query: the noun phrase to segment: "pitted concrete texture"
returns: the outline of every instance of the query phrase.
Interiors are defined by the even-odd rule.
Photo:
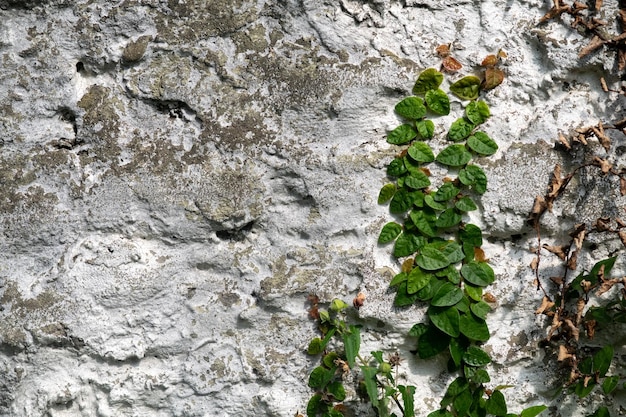
[[[553,146],[559,132],[618,118],[624,107],[620,97],[600,89],[599,76],[618,89],[620,81],[612,53],[604,48],[580,61],[576,54],[588,40],[558,20],[537,26],[548,5],[545,1],[337,0],[67,0],[30,1],[0,0],[0,304],[0,416],[287,416],[303,412],[312,393],[305,383],[317,360],[304,354],[309,340],[317,334],[305,305],[307,293],[316,293],[324,303],[337,296],[349,302],[359,291],[368,295],[360,315],[364,350],[398,351],[404,357],[401,382],[417,385],[419,416],[435,410],[452,376],[445,372],[445,360],[418,361],[410,352],[416,347],[405,332],[424,317],[424,308],[394,309],[388,280],[399,268],[388,247],[375,244],[381,226],[391,219],[386,208],[375,204],[387,164],[399,149],[386,143],[385,134],[399,124],[392,107],[408,93],[421,70],[440,66],[435,47],[450,42],[464,74],[478,73],[481,58],[502,48],[509,55],[502,65],[507,75],[503,85],[483,95],[493,114],[483,128],[500,144],[498,154],[478,161],[489,177],[489,189],[471,220],[484,228],[486,252],[498,277],[491,290],[499,304],[487,319],[493,335],[486,347],[494,359],[491,372],[494,385],[514,385],[507,398],[512,412],[540,403],[550,405],[553,416],[586,415],[572,397],[554,398],[550,391],[558,382],[557,367],[536,344],[546,332],[533,313],[542,294],[536,293],[529,265],[535,236],[525,221],[535,195],[544,193],[555,163],[576,164]],[[603,178],[588,176],[581,179],[585,194],[568,194],[546,219],[546,238],[562,236],[579,212],[587,218],[624,209],[624,198],[616,194],[599,205],[610,187]],[[464,103],[453,98],[451,115],[436,119],[435,151],[444,147],[446,126],[462,114]],[[623,166],[624,144],[617,135],[610,159]],[[614,241],[599,241],[594,255],[603,256],[619,247]],[[604,1],[608,19],[618,2]],[[616,397],[610,405],[613,412],[624,410]],[[362,416],[374,415],[364,403]]]

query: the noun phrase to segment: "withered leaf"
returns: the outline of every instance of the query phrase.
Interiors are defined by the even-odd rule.
[[[552,253],[558,256],[561,260],[565,260],[567,256],[568,250],[569,252],[569,245],[555,246],[544,244],[542,247]]]
[[[359,292],[355,298],[353,300],[353,305],[357,310],[361,307],[362,307],[366,298],[365,294],[364,294],[361,292]]]
[[[577,302],[576,322],[576,327],[580,324],[583,314],[584,309],[586,305],[586,303],[584,299],[583,298],[579,298]]]
[[[504,50],[500,49],[497,54],[498,58],[507,58],[508,56],[506,52]]]
[[[622,228],[626,227],[626,223],[619,218],[616,218],[614,219],[618,226],[618,228]]]
[[[547,296],[544,296],[541,304],[537,309],[534,314],[543,314],[550,310],[555,304],[554,302],[550,300]]]
[[[574,357],[574,355],[568,352],[567,348],[563,345],[560,345],[558,354],[557,361],[562,362],[570,359]]]
[[[534,257],[530,264],[530,267],[532,271],[536,271],[538,267],[539,262],[539,258],[538,257]]]
[[[595,328],[597,324],[597,320],[586,320],[584,324],[585,329],[587,334],[588,339],[593,339],[593,338],[595,334]]]
[[[480,248],[479,247],[475,247],[474,249],[474,253],[475,259],[476,260],[479,262],[488,262],[489,260],[490,259],[486,258],[485,252]]]
[[[626,69],[626,50],[620,49],[618,49],[618,68],[621,72],[622,71],[625,69]]]
[[[548,207],[545,200],[542,196],[536,196],[534,202],[533,207],[531,213],[534,214],[540,214],[544,212],[547,208]]]
[[[611,141],[609,137],[605,134],[603,126],[604,125],[600,122],[597,127],[592,127],[592,129],[595,135],[598,139],[600,143],[608,153],[609,150],[611,145]]]
[[[579,251],[577,250],[575,250],[571,255],[568,260],[567,263],[567,267],[571,270],[576,270],[577,268],[577,259]]]
[[[567,150],[571,150],[571,145],[569,141],[563,134],[559,132],[559,141]]]
[[[626,247],[626,231],[622,230],[621,229],[618,233],[620,239],[623,245]]]
[[[550,197],[556,197],[561,193],[561,189],[565,183],[561,177],[561,168],[560,164],[556,164],[553,173],[549,186],[549,190],[547,196]]]
[[[600,80],[601,86],[604,92],[609,92],[608,86],[603,76],[602,78],[601,76]]]
[[[490,54],[485,57],[481,63],[481,66],[489,68],[492,68],[496,66],[498,62],[498,58],[496,55]]]
[[[448,56],[443,59],[442,66],[444,71],[448,73],[454,73],[458,71],[462,68],[462,64],[456,60],[456,59],[451,56]]]
[[[599,296],[607,292],[616,284],[621,282],[623,280],[619,279],[610,279],[612,280],[607,280],[603,281],[596,292],[596,295]]]
[[[603,2],[603,0],[595,0],[595,6],[594,6],[596,11],[600,10],[602,6]]]
[[[607,42],[600,37],[596,35],[595,35],[587,45],[583,48],[581,50],[578,55],[579,58],[582,58],[594,51],[602,46]]]
[[[593,161],[595,165],[599,166],[602,172],[606,174],[607,173],[611,170],[612,166],[612,164],[605,159],[600,158],[596,156]]]
[[[485,71],[485,80],[483,81],[482,88],[485,90],[490,90],[496,87],[502,83],[504,79],[504,72],[498,68],[487,68]]]
[[[564,322],[567,328],[570,332],[575,341],[578,341],[579,339],[580,332],[577,326],[575,326],[573,322],[569,319],[565,319]]]
[[[586,223],[583,223],[575,225],[575,229],[570,235],[573,239],[574,243],[576,246],[577,250],[580,250],[584,241],[586,233]]]
[[[573,4],[572,9],[573,7],[573,12],[575,13],[581,10],[587,9],[588,7],[588,6],[580,2],[576,1]]]
[[[553,276],[555,277],[550,277],[550,280],[556,284],[557,285],[562,285],[564,281],[563,277],[559,276]]]
[[[436,49],[436,51],[439,57],[444,58],[449,56],[450,54],[450,44],[441,44],[443,45],[439,45]]]
[[[408,274],[409,273],[410,273],[413,268],[414,260],[413,258],[408,258],[402,263],[401,270],[401,271]]]
[[[608,217],[602,217],[597,219],[594,225],[597,230],[601,232],[609,230],[611,230],[611,219]]]

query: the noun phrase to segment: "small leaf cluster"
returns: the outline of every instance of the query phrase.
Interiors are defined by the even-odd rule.
[[[427,141],[435,138],[435,124],[428,116],[448,115],[450,111],[450,98],[440,87],[444,75],[433,69],[428,69],[420,74],[413,88],[413,96],[405,98],[395,106],[395,111],[405,122],[388,134],[387,141],[392,144],[409,146],[389,163],[386,174],[394,181],[382,186],[378,198],[379,204],[389,203],[389,211],[402,220],[389,222],[383,226],[378,239],[379,244],[393,244],[393,256],[404,259],[401,271],[393,277],[390,286],[396,290],[394,303],[398,308],[426,302],[428,323],[416,323],[408,334],[417,339],[417,355],[424,360],[445,352],[449,357],[448,370],[461,373],[449,386],[438,410],[431,413],[429,417],[460,417],[509,416],[505,399],[500,389],[488,390],[485,385],[491,380],[485,368],[492,360],[481,346],[491,335],[485,318],[492,307],[483,298],[485,288],[494,282],[495,275],[481,248],[483,241],[482,230],[477,226],[463,221],[465,214],[478,208],[475,198],[487,191],[487,177],[481,167],[471,163],[472,158],[493,155],[499,147],[486,133],[477,129],[491,116],[488,104],[478,99],[482,80],[474,76],[464,77],[450,85],[450,91],[463,100],[471,100],[465,107],[463,116],[453,122],[444,137],[448,144],[436,155]],[[438,164],[457,174],[455,179],[446,177],[439,181],[432,180],[428,164]],[[532,417],[546,408],[541,406],[524,410],[522,416]]]
[[[317,302],[312,310],[317,318],[322,337],[315,337],[309,344],[308,355],[321,355],[321,364],[312,370],[307,384],[316,391],[309,401],[306,409],[307,417],[343,417],[348,407],[343,403],[347,398],[345,386],[346,381],[357,380],[357,389],[371,404],[379,417],[397,417],[391,410],[393,401],[404,417],[414,417],[414,402],[415,386],[397,385],[393,372],[401,361],[396,354],[385,361],[382,350],[371,352],[371,358],[363,358],[359,353],[361,341],[360,326],[350,325],[345,320],[345,311],[349,306],[337,298],[331,302],[329,310],[318,309]]]

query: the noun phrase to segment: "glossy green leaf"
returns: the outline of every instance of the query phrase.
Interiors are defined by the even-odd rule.
[[[424,117],[427,111],[422,99],[417,97],[407,97],[397,104],[395,108],[396,113],[403,117],[407,119],[414,120],[420,119]]]
[[[425,210],[413,210],[410,214],[410,218],[419,231],[425,235],[430,237],[434,237],[437,233],[435,224],[436,220],[436,216],[434,213],[430,213]]]
[[[466,364],[470,366],[481,367],[486,365],[490,363],[491,359],[487,352],[476,346],[472,345],[473,346],[469,346],[463,356],[463,360]]]
[[[323,351],[322,344],[322,339],[318,337],[316,337],[310,341],[307,351],[308,355],[316,355],[322,352]]]
[[[464,145],[457,144],[451,145],[443,149],[437,156],[436,161],[442,164],[455,167],[462,166],[466,164],[471,160],[472,156],[470,152],[466,149]]]
[[[473,101],[468,104],[465,109],[465,114],[468,120],[475,125],[483,124],[490,116],[490,110],[487,104],[484,101],[480,100],[478,101]]]
[[[468,296],[470,298],[473,300],[477,301],[481,301],[482,299],[482,294],[483,290],[482,287],[479,287],[471,285],[465,283],[464,288],[465,292]]]
[[[440,403],[440,407],[446,407],[451,404],[453,400],[463,392],[469,391],[470,386],[466,378],[462,377],[457,377],[451,382],[446,391]]]
[[[470,149],[477,153],[481,155],[487,156],[492,155],[498,150],[498,146],[488,135],[483,132],[478,131],[468,138],[467,143]]]
[[[448,97],[446,93],[440,89],[433,89],[426,92],[425,96],[425,100],[428,107],[431,111],[437,114],[441,115],[445,115],[449,114],[450,110],[450,102]]]
[[[416,127],[419,134],[422,138],[427,139],[431,139],[434,135],[434,131],[435,127],[434,123],[430,120],[421,120],[416,122]]]
[[[469,314],[470,310],[470,301],[468,297],[463,294],[461,299],[455,306],[459,311],[461,313],[465,314]]]
[[[403,124],[388,133],[387,140],[388,143],[397,145],[401,145],[409,142],[417,136],[417,132],[411,125],[407,124]]]
[[[424,142],[420,141],[416,141],[409,147],[407,151],[411,158],[418,162],[428,163],[434,161],[435,157],[433,152],[429,145]]]
[[[463,169],[459,171],[459,179],[464,185],[471,186],[476,192],[480,194],[484,194],[486,190],[487,184],[487,178],[483,170],[479,167],[475,165],[469,165]]]
[[[415,262],[422,268],[427,271],[431,271],[439,269],[444,268],[450,264],[446,255],[439,250],[431,246],[424,246],[416,257]]]
[[[604,393],[608,395],[609,394],[616,389],[617,386],[619,382],[619,376],[615,375],[617,376],[612,376],[606,377],[602,384],[602,389]]]
[[[407,289],[407,283],[405,282],[397,285],[396,295],[394,299],[394,306],[399,307],[403,307],[411,305],[418,299],[418,294],[408,294]]]
[[[422,95],[426,94],[430,90],[434,90],[438,89],[444,78],[442,73],[433,68],[425,69],[419,76],[412,90],[414,95]]]
[[[548,408],[544,405],[538,405],[536,406],[532,406],[525,409],[520,413],[520,417],[535,417]]]
[[[420,268],[415,268],[408,274],[407,281],[407,290],[408,294],[413,294],[417,292],[426,286],[430,281],[433,276],[429,273],[424,271]]]
[[[422,189],[427,187],[431,184],[430,180],[426,174],[421,171],[417,171],[419,172],[414,172],[409,175],[405,177],[405,181],[404,182],[405,186],[409,187],[413,189]]]
[[[502,417],[506,416],[507,412],[507,407],[505,398],[501,391],[495,390],[488,399],[486,403],[486,409],[488,413],[494,415],[498,417]]]
[[[583,360],[578,363],[578,368],[581,373],[588,375],[592,373],[593,365],[593,358],[591,357],[585,357]]]
[[[463,291],[458,287],[448,282],[443,284],[441,288],[438,291],[433,297],[431,301],[431,305],[438,307],[447,307],[452,306],[459,302],[463,297]]]
[[[464,255],[461,247],[458,243],[454,242],[447,242],[444,246],[440,248],[441,252],[447,257],[448,261],[452,264],[459,262],[464,259]],[[445,274],[448,275],[448,273]]]
[[[450,342],[450,336],[442,332],[433,326],[429,326],[428,330],[419,338],[417,349],[418,356],[422,359],[427,359],[433,357],[447,349]]]
[[[398,389],[400,392],[402,397],[404,408],[404,412],[403,417],[415,417],[414,411],[415,407],[414,403],[415,387],[411,386],[398,385]]]
[[[402,231],[402,226],[399,224],[394,222],[390,222],[385,224],[382,229],[379,235],[378,243],[383,244],[387,243],[392,241],[398,237]]]
[[[460,192],[459,188],[455,187],[452,182],[444,182],[439,188],[434,195],[434,200],[441,202],[447,201],[453,198]]]
[[[473,404],[473,397],[470,390],[468,390],[463,392],[456,397],[453,402],[453,406],[456,411],[457,417],[462,417],[467,415],[470,409]]]
[[[600,377],[604,377],[609,369],[613,356],[614,352],[614,348],[610,345],[606,345],[599,351],[593,356],[593,369],[594,373],[599,373]]]
[[[446,209],[447,207],[447,203],[445,202],[439,202],[435,201],[434,197],[434,193],[431,193],[424,196],[424,202],[426,205],[434,210],[438,211],[442,211]]]
[[[459,118],[451,124],[448,135],[448,138],[453,141],[458,142],[465,139],[470,136],[471,133],[475,126],[470,122],[464,118]]]
[[[467,212],[477,210],[477,207],[473,200],[469,197],[465,196],[460,199],[455,203],[455,207],[459,210],[465,212]]]
[[[495,275],[493,270],[488,264],[484,262],[473,261],[461,267],[461,274],[465,280],[472,284],[484,287],[493,283],[495,279]]]
[[[330,368],[331,369],[320,366],[317,366],[310,374],[308,384],[310,388],[317,389],[323,389],[333,378],[335,373],[336,367]]]
[[[586,387],[584,379],[579,379],[578,383],[575,386],[574,391],[578,396],[579,398],[583,398],[585,397],[595,388],[596,384],[595,380],[592,379],[588,381]]]
[[[462,243],[469,243],[476,247],[481,247],[483,242],[482,237],[482,233],[481,229],[477,226],[473,224],[465,224],[463,228],[459,232],[459,237]]]
[[[392,287],[397,286],[402,283],[407,281],[409,275],[405,272],[400,272],[392,278],[392,280],[389,285]]]
[[[610,413],[608,408],[605,406],[601,406],[603,407],[600,407],[592,414],[586,417],[610,417]]]
[[[462,219],[462,215],[458,213],[455,209],[450,208],[442,212],[438,218],[436,222],[436,226],[440,228],[448,228],[456,225],[460,223]]]
[[[449,345],[449,352],[452,360],[455,366],[454,368],[457,369],[460,367],[464,350],[463,346],[460,344],[458,338],[452,338]]]
[[[326,354],[322,360],[322,362],[326,367],[331,368],[335,366],[335,359],[339,359],[339,355],[335,352],[331,352],[327,354]]]
[[[406,189],[402,188],[396,192],[391,200],[389,208],[390,212],[396,214],[406,213],[405,212],[412,208],[413,204],[413,195]]]
[[[604,275],[608,277],[612,269],[617,257],[612,257],[600,261],[595,264],[589,274],[589,279],[594,285],[597,281],[597,276],[601,268],[604,268]]]
[[[421,162],[416,161],[408,155],[407,154],[404,158],[404,163],[407,170],[410,174],[413,174],[424,173]]]
[[[390,176],[394,177],[398,177],[402,175],[407,172],[407,168],[405,166],[404,159],[402,158],[394,158],[390,163],[387,168],[387,174]]]
[[[465,376],[474,383],[478,384],[482,384],[487,383],[491,381],[489,375],[485,369],[469,367],[465,367],[464,372]]]
[[[359,353],[361,339],[360,336],[360,329],[358,326],[350,325],[349,327],[349,331],[343,333],[343,339],[345,351],[346,360],[351,369],[355,366],[355,360]]]
[[[335,381],[331,383],[327,387],[326,391],[333,396],[336,401],[343,401],[346,397],[346,393],[343,384],[339,381]]]
[[[460,315],[458,310],[453,307],[437,307],[431,305],[428,310],[428,315],[433,325],[446,334],[453,337],[458,337],[460,333]]]
[[[389,183],[389,184],[384,185],[381,189],[378,196],[378,204],[383,204],[387,202],[392,198],[396,191],[396,187],[395,184],[393,184]]]
[[[426,244],[426,240],[423,236],[419,236],[413,233],[407,232],[401,234],[398,238],[395,243],[393,255],[398,258],[412,255],[423,246]]]
[[[475,315],[479,318],[485,320],[488,313],[491,311],[491,307],[485,302],[481,300],[476,303],[472,303],[470,307],[470,309],[474,315]],[[466,286],[466,290],[468,286]]]
[[[470,314],[463,314],[460,318],[460,333],[461,333],[471,340],[486,342],[489,338],[489,331],[486,322],[482,320],[475,318]]]
[[[306,413],[307,411],[307,417],[317,417],[319,412],[321,411],[322,406],[326,407],[326,404],[323,402],[321,394],[316,394],[310,398],[307,404]]]
[[[445,282],[445,281],[432,277],[428,284],[426,286],[416,293],[419,300],[425,301],[429,300],[436,294],[439,289]]]
[[[444,409],[439,409],[441,410],[432,411],[434,412],[429,413],[427,417],[454,417],[454,415],[448,411]]]
[[[409,330],[408,335],[414,337],[420,337],[426,332],[429,327],[429,326],[423,323],[417,323]]]
[[[474,76],[465,76],[451,85],[449,90],[460,98],[466,100],[472,100],[477,98],[478,96],[481,81],[478,77]]]

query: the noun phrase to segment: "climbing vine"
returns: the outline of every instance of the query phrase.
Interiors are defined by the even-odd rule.
[[[404,147],[386,168],[390,182],[381,187],[378,204],[389,204],[389,211],[396,218],[383,226],[378,239],[380,245],[393,244],[393,255],[401,261],[400,272],[388,283],[395,291],[394,305],[401,308],[416,304],[426,307],[427,322],[413,325],[407,336],[416,339],[416,354],[421,359],[428,359],[441,354],[448,355],[448,370],[457,376],[448,387],[437,410],[430,412],[429,417],[483,417],[487,415],[502,417],[509,415],[504,392],[505,386],[493,385],[487,369],[492,357],[481,347],[491,337],[486,319],[493,299],[485,290],[495,279],[494,272],[482,248],[483,236],[480,226],[467,222],[467,214],[478,209],[477,198],[487,190],[487,176],[481,167],[472,161],[477,157],[487,157],[497,152],[497,143],[479,127],[491,116],[488,104],[479,98],[480,91],[494,88],[503,81],[504,74],[497,66],[506,53],[500,52],[483,60],[484,77],[465,76],[452,83],[448,89],[460,99],[468,101],[462,113],[444,133],[438,132],[432,117],[449,115],[451,109],[449,95],[441,89],[445,74],[433,68],[427,69],[420,74],[412,89],[413,94],[397,103],[395,112],[403,122],[387,134],[387,143]],[[371,357],[360,354],[360,326],[347,323],[348,304],[338,299],[333,300],[328,309],[320,308],[318,297],[311,295],[309,315],[317,321],[321,335],[310,342],[307,353],[321,356],[321,363],[311,372],[308,383],[315,393],[307,404],[307,417],[336,417],[348,415],[346,382],[356,382],[356,392],[369,401],[377,416],[415,416],[415,386],[397,385],[397,370],[401,362],[398,353],[384,358],[382,350],[371,352]],[[443,71],[454,72],[462,67],[450,55],[449,48],[437,48],[444,60]],[[534,417],[547,407],[540,405],[522,410],[521,417]],[[430,164],[447,171],[447,175],[439,177],[431,175]],[[356,309],[363,303],[363,296],[359,295],[352,303]],[[435,151],[444,142],[442,150]]]

